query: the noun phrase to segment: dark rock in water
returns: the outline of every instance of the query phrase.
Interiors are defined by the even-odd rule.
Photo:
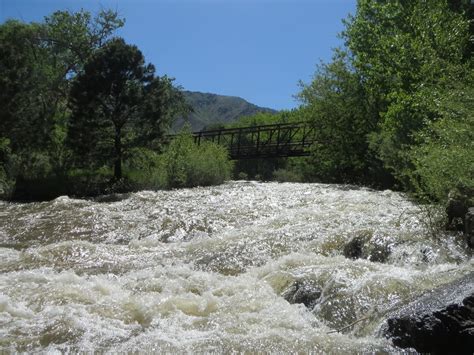
[[[346,258],[355,259],[361,258],[363,255],[363,248],[365,241],[363,237],[359,236],[357,236],[350,240],[344,247],[343,253]]]
[[[383,331],[387,337],[391,337],[394,345],[403,348],[413,348],[420,352],[426,352],[434,354],[474,354],[474,272],[467,276],[449,284],[443,286],[425,295],[389,316]]]
[[[382,263],[386,261],[389,256],[391,252],[389,247],[386,245],[384,245],[377,244],[370,250],[368,258],[371,261],[378,262]]]
[[[474,192],[472,189],[465,187],[458,187],[450,191],[448,195],[448,199],[446,207],[446,213],[448,217],[446,228],[449,229],[463,230],[465,222],[465,218],[469,208],[474,206]]]
[[[371,242],[369,235],[359,235],[353,238],[345,245],[343,250],[343,254],[346,258],[353,259],[357,259],[361,258],[376,262],[385,262],[389,256],[391,251],[389,247],[384,244],[380,244],[375,241]]]
[[[293,283],[288,289],[284,291],[282,295],[289,303],[294,304],[304,304],[308,309],[312,309],[316,305],[319,300],[321,296],[322,292],[321,288],[316,285],[310,280],[298,280]]]
[[[465,217],[465,226],[464,224],[465,229],[464,231],[466,238],[469,247],[474,248],[474,207],[470,207],[472,208],[469,208],[467,213]]]

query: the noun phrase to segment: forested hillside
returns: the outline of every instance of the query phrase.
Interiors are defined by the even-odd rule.
[[[242,98],[231,96],[227,96],[208,93],[195,92],[187,91],[183,91],[185,99],[193,111],[178,118],[173,125],[173,129],[177,131],[188,123],[193,131],[197,131],[202,129],[208,127],[230,123],[235,121],[242,117],[253,115],[260,112],[275,113],[276,111],[269,108],[260,107],[248,102]]]

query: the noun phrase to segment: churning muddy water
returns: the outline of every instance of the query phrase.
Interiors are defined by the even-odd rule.
[[[91,201],[61,197],[49,202],[23,204],[0,202],[0,351],[105,351],[208,352],[245,351],[347,353],[383,353],[397,350],[379,333],[387,313],[431,289],[472,272],[474,264],[459,235],[449,234],[435,237],[426,222],[427,215],[400,193],[322,184],[264,183],[237,181],[214,187],[152,192],[144,191],[114,198]],[[355,260],[343,256],[344,245],[355,236],[363,241],[363,257]],[[314,299],[304,303],[292,303],[297,285],[306,285]]]

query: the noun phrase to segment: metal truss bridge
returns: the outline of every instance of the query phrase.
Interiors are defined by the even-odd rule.
[[[309,155],[309,148],[313,142],[313,138],[314,128],[309,123],[303,122],[296,123],[283,123],[246,127],[218,129],[194,132],[193,136],[196,144],[200,145],[202,142],[209,141],[225,146],[229,149],[230,158],[235,160],[242,159],[306,156]]]

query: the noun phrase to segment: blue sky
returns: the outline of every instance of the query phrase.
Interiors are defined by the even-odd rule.
[[[24,21],[41,21],[43,17],[58,9],[77,10],[83,8],[95,13],[101,8],[113,8],[126,18],[126,25],[118,34],[141,49],[147,61],[155,65],[159,75],[166,74],[176,78],[176,83],[188,90],[239,96],[255,104],[276,109],[289,109],[299,105],[293,97],[298,91],[298,80],[307,82],[311,79],[318,61],[330,61],[332,49],[343,44],[337,35],[343,28],[341,20],[355,11],[356,0],[100,0],[0,0],[0,21],[15,17]]]

